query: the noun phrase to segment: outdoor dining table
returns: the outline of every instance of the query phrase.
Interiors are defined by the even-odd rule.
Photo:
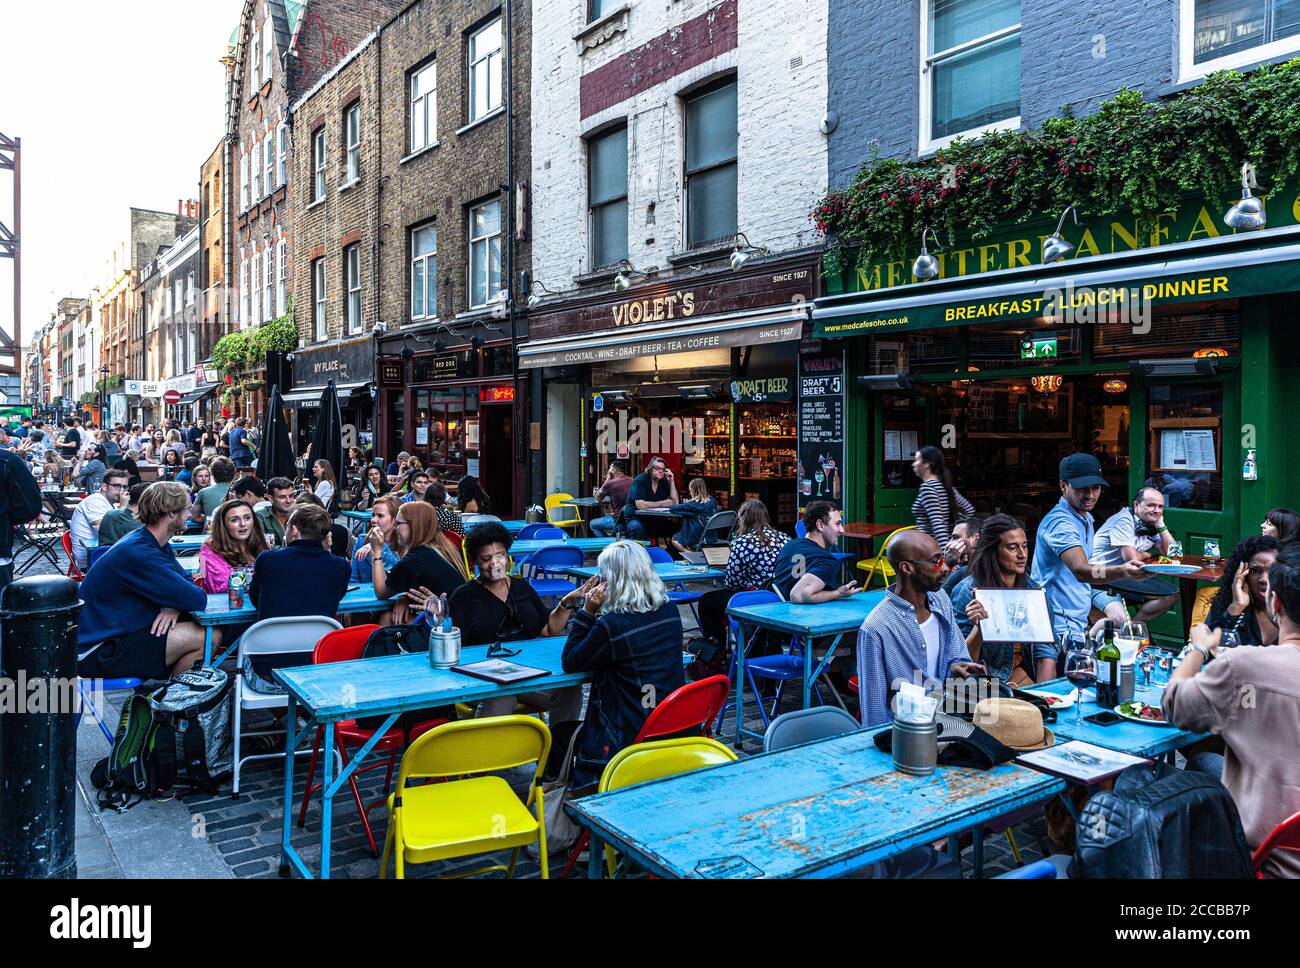
[[[257,609],[244,589],[244,606],[236,609],[230,607],[227,594],[209,595],[207,607],[203,611],[193,613],[194,618],[205,631],[204,665],[212,665],[213,631],[214,627],[247,624],[256,621]],[[341,601],[337,614],[387,611],[393,607],[399,596],[386,600],[377,598],[372,584],[351,585]],[[229,643],[226,649],[216,660],[217,665],[224,660],[234,651],[235,643]]]
[[[869,541],[882,535],[888,535],[904,525],[868,522],[852,522],[844,525],[843,537]]]
[[[620,539],[612,537],[582,538],[552,538],[517,540],[510,545],[510,555],[517,557],[534,554],[545,548],[560,547],[576,548],[586,554],[600,552]],[[644,545],[647,542],[638,542]]]
[[[372,518],[372,512],[363,510],[350,510],[342,512],[342,517],[347,520],[349,528],[354,535],[360,537],[364,535]]]
[[[1183,641],[1187,640],[1190,634],[1192,616],[1195,606],[1198,582],[1220,583],[1224,577],[1223,562],[1215,558],[1215,564],[1207,564],[1204,557],[1184,555],[1181,559],[1182,564],[1196,567],[1196,571],[1178,575],[1158,574],[1160,579],[1177,579],[1179,588],[1180,604],[1183,626]]]
[[[666,584],[674,584],[691,581],[716,582],[725,579],[725,572],[705,565],[696,565],[683,561],[652,563],[656,574]],[[572,566],[566,569],[566,573],[584,581],[599,574],[598,566]]]
[[[1057,738],[1058,743],[1069,740],[1080,740],[1096,746],[1145,758],[1156,758],[1206,738],[1211,734],[1194,732],[1168,725],[1141,723],[1125,720],[1106,727],[1087,722],[1086,718],[1104,710],[1095,702],[1095,690],[1085,690],[1085,701],[1079,710],[1080,722],[1075,725],[1076,711],[1073,706],[1057,711],[1056,722],[1049,726]],[[1135,700],[1153,706],[1161,706],[1164,686],[1138,686],[1135,690]],[[1068,695],[1074,688],[1066,679],[1057,679],[1034,685],[1032,691]]]
[[[521,520],[502,520],[490,515],[463,514],[462,522],[467,531],[480,524],[489,523],[497,523],[503,526],[512,536],[516,535],[524,529],[529,522]]]
[[[206,534],[188,534],[175,536],[169,540],[169,545],[175,554],[198,553],[206,539]]]
[[[988,770],[941,766],[930,776],[913,776],[894,771],[891,756],[875,748],[873,727],[573,801],[565,806],[577,823],[590,831],[589,878],[603,876],[605,844],[628,857],[638,866],[661,878],[835,878],[946,836],[953,852],[963,831],[972,831],[974,873],[983,874],[982,828],[987,822],[1058,796],[1067,787],[1063,780],[1007,762]]]
[[[804,674],[802,684],[802,708],[809,707],[813,684],[833,658],[835,651],[845,634],[856,631],[870,612],[884,599],[885,590],[860,592],[844,599],[816,604],[795,604],[779,602],[726,609],[727,614],[739,621],[740,640],[736,645],[736,749],[741,748],[743,736],[748,735],[762,739],[762,734],[743,728],[743,694],[745,654],[752,636],[752,629],[762,629],[791,634],[793,647],[801,643],[804,659]],[[815,639],[833,637],[826,654],[814,671],[813,664],[813,644]]]
[[[515,662],[547,671],[549,675],[509,684],[498,684],[450,670],[431,669],[427,653],[276,669],[273,675],[286,687],[288,700],[286,749],[294,749],[298,738],[317,725],[326,726],[322,759],[321,879],[329,878],[333,803],[335,796],[403,712],[485,700],[591,682],[593,672],[565,672],[560,662],[566,639],[559,636],[512,642],[510,648],[523,650]],[[334,731],[329,724],[361,716],[385,716],[383,723],[355,754],[337,777],[333,777]],[[312,878],[312,872],[290,842],[293,807],[294,757],[286,757],[283,797],[283,825],[279,874],[287,877],[295,867],[303,877]],[[485,660],[488,646],[467,646],[462,651],[462,664]],[[296,712],[300,707],[309,719],[306,725],[298,729]]]

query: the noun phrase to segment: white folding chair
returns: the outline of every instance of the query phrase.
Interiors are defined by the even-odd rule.
[[[245,657],[260,655],[312,654],[319,640],[326,634],[342,627],[335,619],[319,616],[266,618],[248,629],[239,641],[236,663],[233,718],[234,756],[232,796],[238,798],[241,766],[248,761],[280,757],[288,753],[271,753],[242,756],[242,738],[275,734],[280,731],[264,730],[246,734],[242,733],[242,714],[244,710],[282,709],[287,707],[287,696],[282,693],[267,694],[251,688],[246,681]],[[301,735],[310,740],[312,732],[308,729]],[[311,752],[310,747],[292,752]]]

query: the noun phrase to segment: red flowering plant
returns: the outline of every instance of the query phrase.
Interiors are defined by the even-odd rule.
[[[1071,203],[1087,218],[1129,213],[1144,233],[1189,193],[1223,200],[1225,207],[1238,197],[1241,164],[1247,160],[1258,167],[1263,185],[1272,192],[1295,180],[1300,168],[1300,58],[1243,74],[1224,72],[1213,74],[1194,88],[1165,99],[1150,102],[1138,91],[1124,88],[1083,117],[1068,107],[1036,129],[988,133],[977,141],[959,139],[924,159],[881,158],[874,152],[846,187],[830,191],[812,212],[811,219],[828,240],[827,270],[835,273],[846,258],[860,265],[914,256],[925,224],[933,227],[943,248],[977,243],[1007,224],[1055,219]]]

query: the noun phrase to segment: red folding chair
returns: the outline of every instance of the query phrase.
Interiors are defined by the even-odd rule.
[[[1300,812],[1297,812],[1276,827],[1256,850],[1252,857],[1252,865],[1258,879],[1263,879],[1261,869],[1264,862],[1274,850],[1285,850],[1300,853]]]
[[[73,549],[71,535],[70,531],[65,531],[62,536],[61,541],[63,550],[68,559],[69,564],[67,576],[75,581],[79,582],[83,580],[84,576],[76,564]]]
[[[730,678],[725,675],[717,675],[679,687],[655,707],[639,731],[632,745],[670,736],[699,727],[701,736],[711,737],[713,721],[718,717],[730,691]],[[561,874],[561,880],[569,875],[583,850],[589,845],[589,834],[584,832],[575,845]]]
[[[441,718],[416,723],[405,738],[400,730],[391,730],[380,739],[373,750],[388,752],[387,762],[380,761],[358,768],[348,780],[358,810],[372,855],[378,857],[377,846],[368,817],[369,811],[387,802],[385,796],[367,806],[363,802],[355,779],[359,774],[381,768],[387,769],[384,791],[386,796],[391,786],[394,767],[406,741],[412,741],[431,729],[449,721]],[[313,654],[313,664],[359,660],[370,635],[380,626],[372,624],[351,627],[329,632],[319,640]],[[361,747],[370,740],[376,730],[360,726],[355,720],[344,720],[334,724],[336,744],[344,769],[348,762],[347,750]],[[310,798],[323,784],[313,784],[315,769],[324,737],[324,726],[318,726],[316,732],[298,822],[299,827],[304,827]]]

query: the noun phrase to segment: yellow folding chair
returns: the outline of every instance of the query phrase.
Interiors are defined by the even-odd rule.
[[[702,737],[686,737],[641,743],[625,748],[615,755],[605,767],[598,785],[598,792],[603,793],[666,777],[738,760],[734,751],[716,740]],[[615,855],[613,849],[606,847],[606,867],[612,878],[615,867]]]
[[[397,786],[388,799],[389,824],[378,877],[386,878],[390,856],[395,858],[396,877],[403,880],[405,863],[416,864],[513,849],[509,866],[494,865],[448,876],[456,878],[497,871],[513,876],[520,848],[537,841],[542,879],[549,878],[541,778],[551,746],[551,733],[539,719],[516,715],[459,721],[439,726],[417,738],[402,758]],[[536,762],[536,768],[527,799],[522,801],[501,776],[484,775]],[[448,781],[408,787],[409,781],[423,777]]]
[[[896,535],[904,531],[916,529],[914,525],[897,528],[887,536],[878,553],[872,558],[860,561],[856,565],[857,569],[867,572],[867,577],[863,580],[862,588],[869,588],[877,574],[881,575],[882,583],[887,587],[891,578],[895,576],[894,570],[888,561],[886,553],[890,543]]]
[[[563,529],[574,528],[574,537],[585,528],[585,522],[581,515],[576,507],[563,505],[562,502],[572,500],[572,495],[562,492],[558,492],[545,498],[544,503],[547,521],[552,525]],[[564,514],[572,514],[567,518],[563,517]]]

